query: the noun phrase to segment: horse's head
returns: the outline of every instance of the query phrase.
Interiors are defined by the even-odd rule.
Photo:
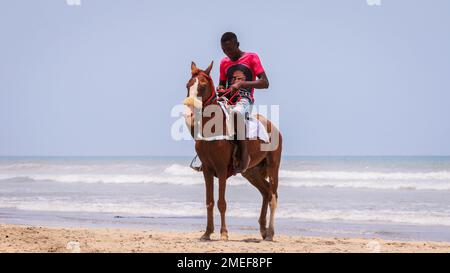
[[[193,61],[191,64],[191,77],[186,86],[187,88],[187,95],[183,103],[187,106],[191,108],[201,108],[212,102],[216,95],[213,82],[210,76],[210,74],[213,64],[213,62],[204,70],[199,69]]]

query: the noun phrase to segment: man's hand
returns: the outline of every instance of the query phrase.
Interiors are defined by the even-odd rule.
[[[236,82],[230,86],[231,92],[234,93],[237,91],[239,91],[242,85],[242,82]]]

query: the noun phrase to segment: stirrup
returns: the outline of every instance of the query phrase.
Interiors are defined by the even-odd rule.
[[[202,170],[202,165],[198,166],[194,166],[193,167],[194,163],[198,157],[198,155],[196,155],[192,160],[190,164],[190,168],[191,168],[196,171],[199,172],[203,171]]]

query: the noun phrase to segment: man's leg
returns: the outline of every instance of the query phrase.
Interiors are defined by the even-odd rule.
[[[237,172],[241,172],[242,173],[246,171],[248,167],[250,162],[250,158],[248,152],[248,141],[246,137],[246,115],[250,109],[250,105],[249,101],[245,99],[241,99],[235,106],[232,110],[232,114],[234,118],[235,122],[235,134],[239,148],[240,152],[240,157],[239,164]]]

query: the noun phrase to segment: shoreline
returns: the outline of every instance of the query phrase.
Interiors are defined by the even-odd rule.
[[[400,253],[405,252],[441,252],[450,253],[450,243],[426,241],[394,241],[375,238],[348,238],[289,236],[280,234],[275,234],[275,241],[271,242],[262,241],[259,233],[251,233],[247,234],[233,232],[229,233],[229,241],[219,241],[220,235],[217,231],[212,236],[212,241],[199,241],[202,232],[181,232],[154,230],[142,230],[127,228],[64,228],[22,225],[0,224],[0,252],[29,252],[58,253],[77,252],[76,248],[71,250],[66,247],[74,243],[80,247],[79,252],[97,253],[102,252],[124,252],[129,253],[146,252],[184,253],[188,252],[205,253],[220,253],[224,252],[239,253],[256,253],[260,252],[271,253],[299,253],[322,252],[338,253],[359,252],[367,253],[388,252]]]

